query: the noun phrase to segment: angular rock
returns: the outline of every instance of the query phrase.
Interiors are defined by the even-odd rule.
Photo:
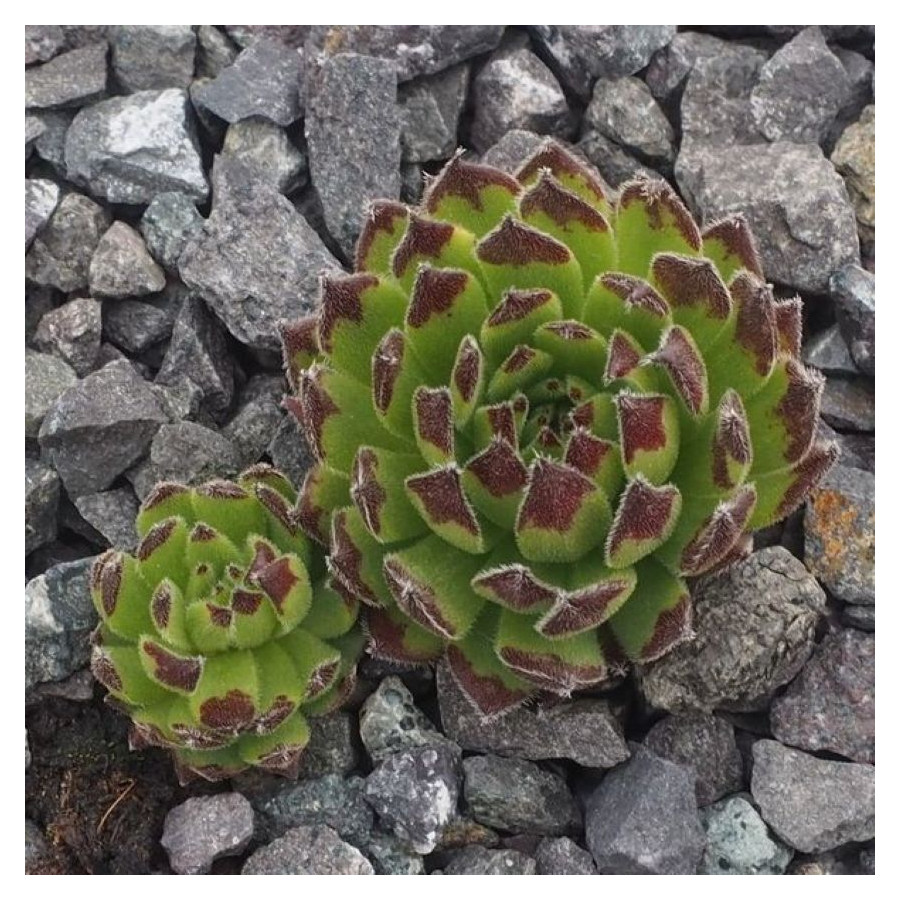
[[[752,793],[764,820],[788,844],[801,852],[812,853],[829,850],[851,841],[865,841],[874,837],[875,801],[874,766],[857,763],[838,762],[819,759],[797,750],[786,748],[776,741],[759,740],[753,746],[753,762]]]
[[[396,73],[392,61],[342,52],[326,60],[309,88],[308,108],[305,123],[311,178],[321,203],[329,232],[349,258],[362,225],[364,211],[372,198],[398,199],[400,187],[400,113],[397,103]]]
[[[59,110],[51,110],[35,111],[34,115],[44,128],[34,142],[34,149],[38,157],[50,163],[61,176],[66,177],[65,158],[65,137],[68,129],[78,110],[63,109]]]
[[[208,796],[192,797],[169,811],[165,818],[161,843],[168,855],[170,866],[177,875],[209,874],[214,861],[224,857],[240,855],[252,839],[254,831],[254,812],[249,802],[241,794],[232,792]]]
[[[546,837],[538,845],[535,852],[536,874],[541,875],[593,875],[597,874],[595,865],[589,852],[585,850],[569,838],[563,837]]]
[[[370,862],[354,847],[340,839],[337,833],[327,826],[301,826],[290,830],[282,837],[254,852],[243,866],[241,875],[373,875],[374,871]]]
[[[833,377],[827,379],[822,397],[820,413],[823,419],[834,428],[842,430],[871,432],[875,431],[875,395],[873,383],[869,379],[861,377],[849,379]]]
[[[112,343],[131,354],[140,354],[169,337],[173,328],[174,312],[168,298],[161,296],[150,302],[144,302],[133,300],[108,301],[104,313],[104,334]]]
[[[203,224],[203,218],[199,213],[193,200],[185,194],[174,192],[165,192],[157,195],[146,209],[140,223],[140,230],[147,247],[154,259],[170,271],[177,271],[177,264],[182,250]]]
[[[28,160],[34,148],[34,144],[36,140],[45,130],[45,125],[38,116],[32,115],[25,115],[25,159]]]
[[[237,474],[241,466],[241,460],[235,447],[231,442],[216,431],[194,422],[179,422],[161,425],[152,440],[149,459],[154,479],[189,484],[198,484],[213,478],[228,478]]]
[[[302,780],[318,778],[330,774],[345,775],[358,767],[361,754],[357,751],[358,739],[355,724],[355,718],[348,712],[339,711],[326,716],[310,718],[310,740],[301,757],[298,777]]]
[[[160,91],[144,91],[99,102],[79,112],[66,132],[65,157],[69,178],[76,183],[87,186],[93,195],[102,197],[113,203],[148,204],[160,192],[179,191],[198,201],[204,201],[208,195],[208,187],[201,160],[187,93],[180,89],[171,88]]]
[[[580,824],[580,816],[573,797],[565,781],[560,775],[541,769],[531,762],[488,755],[467,757],[463,762],[464,780],[463,795],[470,813],[476,820],[493,828],[509,832],[556,836],[578,831]]]
[[[834,273],[829,282],[829,292],[835,304],[839,325],[855,364],[863,372],[874,378],[875,372],[875,280],[873,275],[857,265],[849,265]]]
[[[875,633],[875,607],[860,606],[848,604],[841,610],[841,623],[849,627],[870,633]]]
[[[55,539],[57,532],[57,511],[60,488],[60,479],[55,471],[41,462],[25,457],[25,512],[24,516],[25,534],[25,555]]]
[[[224,69],[211,81],[200,86],[193,95],[195,102],[227,122],[232,123],[254,116],[262,117],[278,125],[286,126],[297,120],[302,112],[301,89],[301,75],[302,57],[298,52],[276,41],[260,39],[241,52],[232,65]]]
[[[478,846],[469,846],[459,851],[442,872],[447,875],[533,875],[536,871],[535,859],[513,849],[493,850]]]
[[[657,178],[658,174],[641,164],[636,158],[625,151],[622,147],[598,132],[587,132],[575,147],[599,172],[604,180],[613,188],[617,188],[623,183],[643,174],[652,178]]]
[[[693,773],[690,769],[656,756],[637,746],[631,759],[608,774],[589,798],[585,812],[586,840],[600,874],[694,874],[702,856],[705,840],[696,805]]]
[[[524,163],[541,145],[545,141],[543,137],[532,132],[519,129],[513,129],[506,132],[500,140],[489,149],[481,158],[482,164],[498,168],[510,174],[514,174]]]
[[[671,125],[644,82],[635,76],[614,80],[600,79],[595,83],[592,99],[585,112],[585,124],[619,145],[650,163],[674,162],[674,132]]]
[[[29,179],[25,178],[25,250],[29,248],[35,237],[45,226],[56,209],[59,197],[59,188],[54,182],[42,179]]]
[[[725,799],[702,810],[700,814],[706,834],[707,844],[698,874],[715,875],[776,875],[784,873],[793,855],[792,849],[771,837],[765,823],[750,803],[741,796]]]
[[[97,43],[106,39],[109,26],[103,25],[61,25],[65,38],[67,46],[74,48],[79,48]]]
[[[699,61],[728,55],[733,52],[743,49],[742,45],[734,45],[712,35],[691,31],[684,31],[676,34],[669,43],[654,53],[644,76],[646,82],[653,96],[661,103],[680,99],[680,93],[684,86],[688,76]]]
[[[63,197],[49,221],[39,236],[35,238],[26,257],[26,278],[35,284],[51,286],[68,293],[87,287],[90,261],[101,237],[110,225],[109,215],[95,202],[77,193],[70,193]]]
[[[740,712],[764,709],[771,694],[797,674],[812,651],[816,622],[825,609],[825,594],[803,564],[782,547],[769,547],[756,552],[726,572],[697,583],[694,589],[694,639],[644,669],[641,675],[643,693],[653,706],[670,711],[697,710],[711,711],[719,706]]]
[[[224,29],[230,39],[239,47],[246,48],[251,46],[261,39],[267,39],[283,45],[293,49],[301,49],[313,26],[307,25],[224,25]]]
[[[428,854],[434,850],[443,828],[456,813],[461,777],[459,748],[449,745],[441,746],[424,746],[398,752],[386,758],[368,777],[365,784],[365,799],[378,815],[384,825],[391,830],[406,846],[420,854]]]
[[[24,853],[25,857],[26,875],[28,871],[28,867],[37,863],[51,854],[50,848],[40,828],[32,821],[26,818],[25,823]]]
[[[274,466],[287,475],[294,484],[302,485],[307,472],[313,464],[314,459],[305,439],[299,430],[296,420],[291,416],[284,416],[275,434],[267,448],[267,452]]]
[[[35,285],[26,281],[25,290],[25,346],[34,348],[34,337],[42,317],[55,308],[59,295],[55,289],[48,287]]]
[[[250,118],[241,120],[230,125],[226,133],[221,155],[240,160],[257,174],[261,180],[267,182],[286,195],[299,187],[306,172],[306,158],[291,142],[284,129],[263,118]]]
[[[470,70],[468,65],[460,64],[435,75],[403,84],[397,92],[402,118],[401,137],[402,157],[405,162],[422,162],[447,159],[456,149],[459,118],[465,104],[469,83]]]
[[[105,95],[107,80],[107,44],[96,43],[88,46],[63,53],[43,64],[25,70],[25,109],[42,109],[66,106],[82,106]]]
[[[440,662],[437,667],[437,690],[443,727],[449,737],[466,750],[485,751],[532,760],[559,758],[570,759],[582,766],[610,768],[627,759],[629,755],[621,724],[607,701],[600,699],[582,699],[543,705],[536,704],[517,708],[498,718],[485,721],[460,691],[445,664]]]
[[[25,356],[25,437],[36,438],[46,415],[64,392],[77,383],[78,379],[76,373],[64,361],[48,354],[39,353],[26,349]]]
[[[47,415],[39,435],[41,447],[59,473],[68,494],[72,498],[106,489],[116,478],[144,454],[158,428],[166,422],[166,417],[150,387],[127,361],[113,361],[85,378],[62,395]]]
[[[278,403],[268,397],[263,396],[252,400],[242,406],[231,420],[222,428],[222,433],[237,449],[243,466],[252,465],[260,460],[281,424],[284,414]]]
[[[165,274],[160,266],[152,259],[140,235],[124,222],[116,221],[102,236],[92,257],[89,272],[90,289],[93,296],[116,298],[142,296],[160,291],[166,286]]]
[[[239,51],[227,36],[215,26],[205,25],[200,25],[197,30],[197,38],[196,73],[198,77],[209,78],[215,78],[227,67],[233,64]]]
[[[540,25],[529,27],[533,36],[549,58],[563,83],[582,98],[588,99],[595,78],[613,79],[633,75],[646,66],[655,52],[670,42],[676,34],[676,27],[665,25]]]
[[[858,762],[875,763],[875,641],[873,636],[849,628],[826,636],[800,674],[773,704],[770,715],[772,734],[780,742],[811,752],[828,751]]]
[[[74,503],[80,515],[104,537],[110,546],[127,551],[133,551],[139,541],[134,523],[140,506],[133,492],[128,486],[112,490],[85,495],[76,499]]]
[[[734,727],[724,719],[705,713],[688,713],[683,715],[668,716],[653,726],[644,739],[644,746],[657,756],[688,767],[695,771],[697,803],[700,807],[707,806],[722,797],[743,789],[744,785],[742,757],[735,741]]]
[[[42,315],[34,336],[35,347],[55,356],[69,364],[79,376],[83,377],[93,370],[100,350],[102,327],[102,304],[92,298],[76,298]]]
[[[751,94],[751,105],[755,121],[764,135],[771,141],[792,141],[796,143],[822,143],[850,93],[850,80],[842,63],[830,50],[819,27],[811,26],[801,32],[772,56],[761,69],[758,83]]]
[[[38,62],[45,62],[57,55],[66,47],[66,40],[65,35],[59,25],[25,25],[25,66]]]
[[[853,604],[875,605],[875,479],[873,473],[838,464],[812,493],[807,504],[804,524],[805,534],[805,560],[811,571],[840,600]]]
[[[858,263],[859,252],[855,218],[843,181],[816,145],[781,142],[768,145],[754,146],[750,152],[744,147],[717,147],[695,152],[686,160],[684,150],[675,169],[679,183],[706,223],[737,212],[744,213],[757,240],[767,278],[802,291],[824,292],[833,273],[844,265]]]
[[[485,152],[510,130],[517,129],[566,137],[572,133],[574,120],[561,87],[545,64],[526,48],[510,53],[500,53],[489,61],[473,80],[474,117],[471,128],[471,143],[478,152]]]
[[[803,345],[802,354],[803,361],[808,365],[812,366],[829,375],[850,376],[856,374],[857,370],[838,325],[833,325],[827,329],[813,336]]]
[[[188,88],[194,76],[195,55],[197,40],[192,27],[184,25],[120,25],[111,27],[109,34],[112,50],[111,57],[112,67],[120,84],[129,92],[170,88]]]
[[[409,850],[402,841],[393,834],[378,831],[374,831],[364,850],[367,857],[372,863],[376,874],[383,875],[426,875],[422,857],[413,851]]]
[[[831,155],[831,161],[844,178],[856,215],[860,238],[866,252],[871,255],[874,251],[875,237],[875,108],[874,104],[864,109],[858,121],[851,124],[843,131]]]
[[[61,680],[87,664],[90,657],[90,634],[97,623],[97,616],[89,592],[89,575],[94,557],[51,566],[45,573],[28,582],[25,589],[25,682],[26,690],[44,682]]]
[[[311,66],[320,66],[332,55],[348,52],[387,59],[395,63],[398,80],[402,82],[419,76],[430,75],[448,68],[464,60],[493,50],[499,44],[505,27],[498,25],[397,25],[378,26],[314,25],[311,29],[306,45],[307,58]]]
[[[200,232],[188,243],[179,260],[179,271],[183,281],[200,294],[238,340],[253,347],[280,350],[279,322],[297,319],[315,308],[320,274],[337,269],[337,264],[314,231],[283,195],[257,178],[241,162],[219,158],[213,168],[214,195],[212,212]]]

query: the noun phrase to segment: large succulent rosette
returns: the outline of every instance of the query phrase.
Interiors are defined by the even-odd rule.
[[[182,781],[197,775],[212,781],[228,777],[250,766],[287,775],[295,774],[301,753],[309,739],[308,717],[324,714],[340,704],[350,689],[364,638],[358,623],[358,601],[323,581],[324,561],[297,527],[294,510],[296,493],[285,477],[264,464],[246,471],[234,482],[217,480],[194,488],[172,483],[158,484],[145,501],[136,520],[140,541],[134,556],[112,549],[98,558],[92,570],[91,591],[100,618],[92,658],[92,672],[133,721],[131,746],[155,745],[171,749]]]
[[[298,520],[309,535],[330,548],[329,566],[334,578],[365,605],[372,653],[398,661],[423,662],[444,655],[461,688],[485,715],[497,714],[542,689],[564,694],[604,680],[610,665],[654,660],[691,634],[691,598],[685,578],[720,568],[747,552],[750,532],[789,515],[833,462],[837,448],[815,442],[822,379],[800,364],[801,300],[774,300],[745,221],[736,215],[702,230],[664,181],[635,180],[613,195],[592,169],[549,141],[513,176],[455,157],[429,185],[418,209],[387,201],[374,203],[358,243],[355,274],[323,280],[319,313],[284,330],[285,360],[294,395],[288,401],[318,458],[301,491]]]

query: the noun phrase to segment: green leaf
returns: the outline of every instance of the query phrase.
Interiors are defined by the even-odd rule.
[[[357,453],[352,470],[350,494],[370,534],[379,542],[389,544],[424,535],[427,530],[415,508],[400,488],[407,478],[421,468],[423,462],[419,456],[412,454],[399,454],[371,447],[361,447]]]

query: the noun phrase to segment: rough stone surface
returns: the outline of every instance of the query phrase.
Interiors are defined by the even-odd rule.
[[[199,484],[216,477],[228,478],[237,474],[241,466],[241,460],[235,447],[231,442],[216,431],[194,422],[179,422],[161,425],[152,440],[149,459],[154,479],[190,484]]]
[[[131,552],[139,542],[134,522],[140,506],[133,492],[128,486],[117,489],[90,494],[77,498],[74,503],[80,515],[104,537],[111,546]]]
[[[543,137],[533,132],[519,129],[512,129],[504,134],[497,143],[487,150],[480,160],[483,164],[497,168],[510,174],[515,174],[522,164],[537,151],[544,141]]]
[[[163,192],[154,197],[141,219],[140,230],[147,247],[154,259],[170,271],[176,271],[179,257],[186,244],[202,225],[204,220],[200,215],[193,200],[187,195],[176,192]]]
[[[224,69],[211,81],[200,86],[194,94],[194,101],[227,122],[232,123],[254,116],[262,117],[282,126],[288,125],[301,116],[301,78],[302,56],[296,51],[276,41],[261,39],[240,53],[233,65]]]
[[[676,34],[676,26],[660,25],[540,25],[531,27],[532,34],[549,57],[564,84],[581,97],[587,99],[595,79],[600,78],[614,79],[632,75],[646,66],[655,52],[670,42]]]
[[[811,25],[777,51],[761,68],[759,81],[751,94],[751,105],[754,117],[761,131],[769,140],[818,143],[822,141],[850,93],[850,80],[842,63],[830,50],[819,28]]]
[[[601,134],[593,131],[585,134],[575,147],[599,172],[603,179],[613,188],[618,188],[622,183],[642,174],[655,178],[658,174],[647,168],[618,144]]]
[[[249,118],[231,124],[226,133],[222,150],[223,156],[241,160],[263,180],[271,184],[281,192],[287,194],[299,187],[306,170],[306,158],[291,142],[284,129],[263,118]]]
[[[28,582],[25,589],[25,682],[26,690],[44,682],[61,680],[87,664],[90,657],[90,633],[97,624],[97,616],[89,591],[89,575],[94,557],[54,565],[44,573]]]
[[[474,79],[473,88],[474,118],[471,128],[471,141],[477,152],[485,152],[510,130],[515,129],[534,131],[541,134],[568,136],[572,131],[573,117],[561,87],[545,64],[526,48],[509,53],[501,53],[487,63]]]
[[[141,296],[161,291],[165,286],[165,275],[161,267],[152,259],[140,235],[133,228],[118,220],[102,236],[92,257],[89,272],[89,283],[92,296],[115,298]]]
[[[166,423],[166,417],[150,387],[127,361],[114,361],[83,379],[63,394],[47,415],[39,435],[41,446],[60,475],[71,498],[106,489],[117,477],[142,456],[160,425]]]
[[[843,181],[817,146],[780,142],[755,148],[752,153],[740,146],[711,148],[692,156],[693,173],[687,186],[679,173],[679,183],[692,197],[705,223],[733,213],[744,213],[757,240],[767,278],[803,291],[824,292],[833,273],[846,264],[858,263],[859,252],[855,218]]]
[[[861,242],[869,253],[874,252],[875,230],[875,106],[871,105],[865,109],[857,122],[848,126],[839,139],[831,156],[832,162],[844,178],[855,210]]]
[[[552,704],[520,707],[497,719],[484,721],[460,691],[445,664],[441,662],[437,667],[437,684],[442,724],[447,735],[466,750],[483,751],[533,760],[567,758],[583,766],[609,768],[629,758],[629,750],[624,738],[621,724],[607,701],[599,699],[583,699]]]
[[[340,839],[337,833],[327,826],[300,826],[292,829],[280,838],[254,852],[243,866],[241,875],[373,875],[374,871],[370,862],[354,847]]]
[[[34,141],[34,150],[37,157],[50,163],[57,173],[65,177],[66,172],[64,152],[66,132],[77,111],[72,109],[62,109],[58,110],[48,110],[34,111],[33,115],[44,128]],[[32,119],[32,114],[27,117]]]
[[[224,29],[230,39],[239,47],[246,48],[251,46],[262,39],[273,41],[293,49],[301,49],[313,26],[305,25],[224,25]]]
[[[849,350],[838,325],[833,325],[827,329],[813,336],[803,346],[802,355],[803,361],[808,365],[817,368],[828,375],[851,376],[858,371],[854,363]]]
[[[215,26],[202,25],[197,28],[197,41],[196,72],[198,77],[215,78],[227,67],[233,64],[239,51],[227,36]]]
[[[397,99],[397,83],[394,65],[386,60],[347,53],[326,59],[310,89],[305,127],[311,176],[321,203],[329,233],[350,257],[363,220],[362,215],[368,202],[375,198],[398,199],[400,188],[400,141],[401,119]],[[378,116],[371,115],[374,108],[380,112]]]
[[[38,461],[25,457],[25,509],[24,518],[26,555],[41,546],[55,539],[57,531],[57,511],[60,487],[59,477],[53,469]]]
[[[295,419],[291,416],[284,416],[274,436],[267,447],[267,452],[274,466],[286,474],[294,484],[302,485],[305,475],[314,462],[313,456],[305,440],[298,427]]]
[[[211,796],[192,797],[170,811],[165,818],[161,843],[167,852],[172,869],[176,874],[185,875],[208,874],[214,861],[223,857],[240,855],[252,838],[254,830],[254,814],[250,803],[240,793],[224,793]]]
[[[456,813],[460,784],[460,750],[452,745],[418,747],[398,752],[386,758],[366,779],[365,798],[376,812],[383,824],[392,831],[406,846],[420,854],[427,854],[434,850],[443,828]]]
[[[25,178],[25,249],[29,248],[35,237],[45,226],[56,209],[59,197],[59,188],[54,182],[43,179],[29,179]]]
[[[180,191],[201,202],[208,197],[208,186],[201,162],[188,96],[185,90],[171,88],[160,91],[144,91],[99,102],[79,112],[66,132],[65,159],[69,178],[76,183],[87,186],[92,194],[114,203],[149,204],[159,192]]]
[[[114,344],[130,354],[140,354],[169,337],[171,333],[176,310],[171,298],[161,295],[146,302],[134,300],[112,300],[105,303],[104,316],[104,333],[106,338]]]
[[[61,54],[46,63],[25,70],[25,109],[84,105],[104,95],[107,83],[107,44],[97,43]]]
[[[277,402],[270,397],[264,396],[251,400],[241,407],[235,415],[222,430],[223,436],[233,443],[239,454],[243,465],[247,466],[259,461],[281,424],[284,414]]]
[[[38,62],[45,62],[57,55],[66,47],[66,40],[65,35],[59,25],[26,25],[24,42],[25,50],[25,66]]]
[[[26,349],[25,356],[25,437],[36,438],[45,417],[61,395],[78,381],[77,375],[64,361],[48,354],[39,353]]]
[[[874,378],[875,370],[875,276],[856,265],[849,265],[834,273],[829,283],[829,292],[835,304],[839,326],[855,363],[860,370]]]
[[[693,772],[687,768],[656,756],[638,747],[631,759],[608,774],[588,799],[585,814],[586,840],[600,874],[693,874],[702,856],[705,840],[696,805]]]
[[[195,55],[197,40],[192,27],[184,25],[121,25],[110,28],[109,35],[112,49],[111,56],[112,67],[121,85],[128,92],[169,88],[188,88],[194,76]]]
[[[372,863],[376,874],[383,875],[426,875],[423,859],[420,855],[411,850],[398,838],[393,834],[380,831],[374,831],[364,849],[366,856]]]
[[[563,837],[546,837],[538,845],[535,851],[536,875],[593,875],[597,874],[595,865],[589,852],[582,848],[569,838]]]
[[[659,163],[674,161],[674,132],[670,123],[643,81],[635,77],[628,77],[615,80],[600,79],[595,83],[592,99],[585,113],[585,125],[648,161]]]
[[[102,304],[91,298],[77,298],[49,311],[42,316],[34,335],[34,343],[37,348],[53,355],[69,364],[79,377],[83,377],[94,369],[100,348],[102,328]]]
[[[644,740],[644,745],[657,756],[693,769],[696,776],[697,806],[706,806],[722,797],[742,789],[744,785],[742,757],[736,743],[733,725],[718,717],[704,713],[688,713],[683,715],[668,716],[653,726]]]
[[[199,233],[186,247],[179,260],[179,271],[186,284],[198,291],[235,337],[251,347],[280,350],[279,323],[301,317],[314,309],[318,292],[319,275],[336,269],[336,263],[314,231],[283,195],[257,178],[241,162],[219,158],[213,168],[213,206],[211,215]]]
[[[44,132],[46,127],[38,116],[26,114],[24,126],[25,138],[25,159],[28,160],[33,151],[35,142]]]
[[[875,848],[861,850],[859,858],[860,873],[866,875],[875,875]]]
[[[769,547],[758,551],[726,572],[697,583],[694,590],[694,628],[696,637],[644,669],[641,680],[644,693],[651,705],[671,711],[714,709],[721,706],[740,711],[764,709],[771,694],[797,674],[811,653],[816,624],[825,607],[825,594],[807,569],[783,547]]]
[[[48,223],[34,240],[26,257],[26,278],[36,284],[50,286],[64,292],[72,292],[87,287],[90,261],[102,235],[109,228],[110,220],[108,213],[93,201],[77,193],[70,193],[63,197]]]
[[[865,841],[874,837],[875,803],[875,767],[864,764],[823,760],[783,746],[776,741],[760,740],[753,747],[753,762],[752,793],[764,820],[789,846],[806,853],[829,850],[851,841]]]
[[[831,377],[827,380],[821,402],[821,417],[836,429],[854,431],[875,432],[875,394],[873,382],[865,378],[845,379]]]
[[[662,103],[679,98],[688,76],[698,61],[728,55],[733,52],[732,45],[713,35],[690,31],[685,31],[677,33],[669,43],[654,53],[644,77],[654,97]],[[743,48],[737,44],[738,51]]]
[[[554,836],[575,832],[580,824],[580,816],[573,797],[562,777],[557,774],[540,769],[535,763],[488,755],[469,757],[463,761],[464,781],[463,795],[470,813],[478,822],[503,831]]]
[[[303,780],[317,778],[331,774],[345,775],[358,767],[361,755],[357,748],[359,742],[354,718],[350,712],[339,711],[326,716],[310,718],[310,740],[304,751],[300,761],[299,778]]]
[[[28,866],[36,863],[45,857],[49,856],[51,851],[42,831],[35,823],[26,818],[25,823],[24,851],[26,871]]]
[[[457,852],[442,873],[446,875],[533,875],[536,871],[535,859],[513,849],[493,850],[478,846],[468,846]]]
[[[459,118],[466,100],[469,83],[469,65],[460,64],[437,74],[401,85],[398,91],[398,99],[402,120],[401,133],[402,159],[407,162],[423,162],[447,159],[456,149]]]
[[[875,633],[875,607],[853,605],[848,603],[841,611],[841,623],[849,627],[870,633]]]
[[[750,803],[742,797],[732,797],[721,801],[701,811],[701,819],[706,833],[707,843],[699,873],[709,875],[775,875],[784,873],[794,854],[791,849],[772,837],[762,819]]]

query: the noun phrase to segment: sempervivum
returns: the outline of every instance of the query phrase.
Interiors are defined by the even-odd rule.
[[[158,745],[172,750],[180,779],[198,775],[212,781],[228,777],[250,766],[289,775],[294,773],[309,736],[307,717],[326,713],[340,703],[353,683],[356,661],[363,644],[357,600],[323,582],[324,562],[297,527],[294,514],[295,492],[284,476],[264,464],[245,471],[235,482],[215,481],[193,488],[168,482],[155,486],[136,519],[140,542],[133,556],[112,549],[98,558],[92,570],[91,591],[101,622],[95,636],[91,671],[133,721],[131,746]]]
[[[723,566],[747,552],[750,532],[790,514],[834,461],[836,448],[814,443],[822,381],[800,364],[801,306],[799,299],[777,301],[764,281],[752,236],[739,216],[702,230],[665,181],[633,180],[614,196],[589,167],[549,141],[513,176],[454,158],[429,186],[418,209],[387,201],[374,203],[358,243],[355,274],[324,279],[319,314],[284,329],[285,357],[294,396],[288,400],[318,458],[301,491],[298,520],[309,535],[330,548],[329,569],[347,591],[364,603],[373,654],[418,663],[445,654],[459,685],[484,714],[496,714],[541,689],[566,694],[604,679],[610,664],[653,661],[691,634],[691,600],[685,579]]]

